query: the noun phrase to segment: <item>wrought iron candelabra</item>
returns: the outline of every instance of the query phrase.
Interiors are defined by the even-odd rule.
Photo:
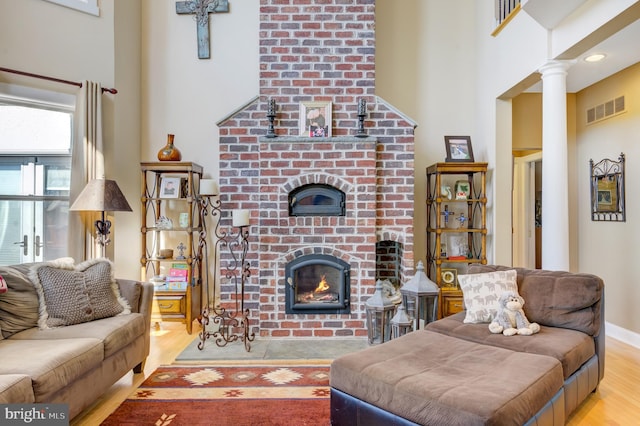
[[[245,261],[248,248],[249,226],[245,225],[239,226],[237,233],[233,233],[233,228],[228,232],[220,228],[221,203],[219,199],[212,200],[212,196],[200,196],[200,207],[202,227],[199,250],[205,265],[205,286],[204,305],[202,313],[200,340],[198,347],[201,351],[204,347],[206,340],[213,337],[217,346],[222,347],[229,343],[238,340],[242,341],[247,352],[251,350],[251,343],[255,337],[255,333],[250,333],[249,322],[249,309],[244,308],[245,290],[245,284],[251,275],[249,262]],[[220,283],[221,271],[224,271],[224,277],[234,284],[235,294],[231,303],[235,303],[234,311],[220,306],[211,305],[216,303],[217,288]],[[209,287],[209,257],[207,239],[207,230],[205,218],[210,215],[215,224],[212,236],[214,240],[212,257],[214,264],[220,257],[220,267],[215,267],[212,275],[213,287]],[[224,252],[229,256],[224,259],[218,255]]]

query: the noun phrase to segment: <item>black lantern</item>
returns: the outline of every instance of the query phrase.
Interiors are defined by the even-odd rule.
[[[383,289],[382,280],[376,281],[375,293],[365,302],[366,310],[366,317],[368,333],[368,338],[369,344],[379,344],[391,340],[391,322],[395,309],[395,304],[383,294]]]
[[[424,271],[424,264],[419,260],[414,277],[404,284],[400,289],[402,296],[403,303],[409,317],[415,321],[414,330],[423,329],[425,325],[437,319],[438,307],[439,287],[432,281],[427,276]]]

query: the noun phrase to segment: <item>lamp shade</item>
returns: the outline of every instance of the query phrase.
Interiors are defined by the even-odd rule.
[[[83,189],[70,208],[73,211],[133,211],[115,181],[103,179],[93,179]]]

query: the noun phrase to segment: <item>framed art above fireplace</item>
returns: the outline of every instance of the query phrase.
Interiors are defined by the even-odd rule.
[[[332,133],[332,102],[300,102],[299,121],[299,136],[318,137],[331,137]]]

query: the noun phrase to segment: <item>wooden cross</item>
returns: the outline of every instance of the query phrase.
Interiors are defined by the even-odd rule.
[[[210,58],[209,37],[209,13],[223,13],[229,11],[229,7],[228,0],[192,0],[190,1],[180,1],[176,2],[176,10],[177,14],[195,14],[197,25],[198,55],[199,59]]]

